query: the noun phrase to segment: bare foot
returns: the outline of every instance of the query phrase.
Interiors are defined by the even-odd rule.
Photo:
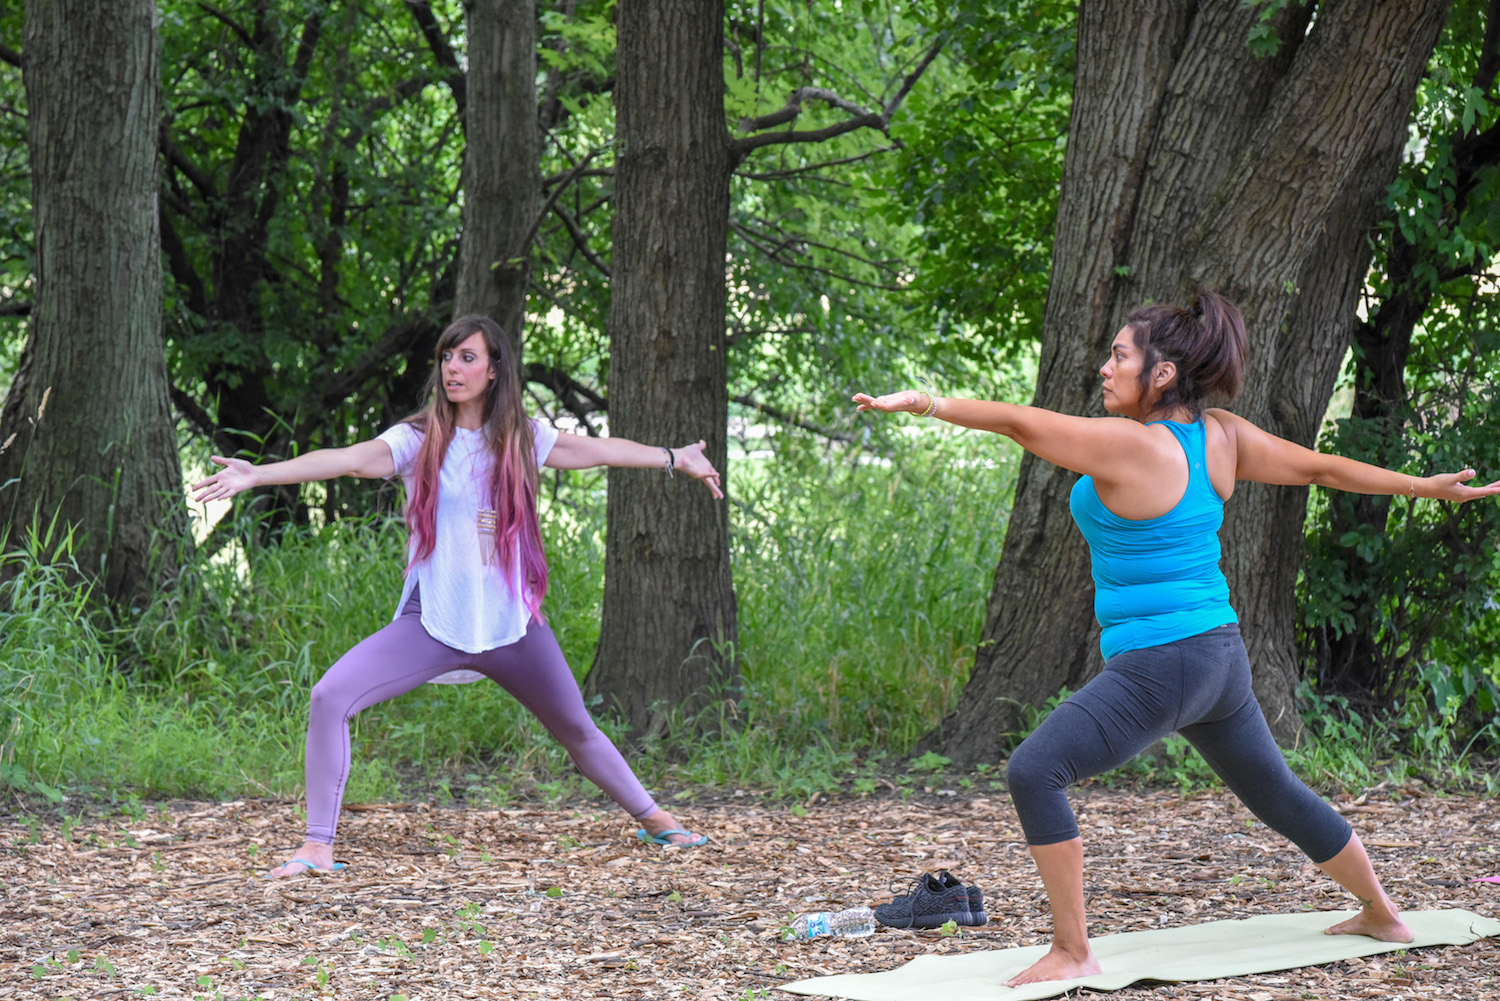
[[[1055,945],[1044,957],[1028,968],[1006,982],[1006,986],[1013,987],[1025,984],[1040,982],[1072,979],[1102,972],[1100,966],[1090,949],[1082,959],[1060,950]]]
[[[327,871],[332,870],[334,863],[332,845],[306,841],[289,860],[266,873],[268,878],[274,879],[300,875],[314,868]]]
[[[1413,941],[1414,933],[1400,918],[1394,908],[1388,905],[1384,907],[1368,905],[1358,914],[1351,918],[1324,929],[1324,933],[1330,935],[1363,935],[1385,942],[1405,943]]]
[[[651,837],[661,836],[668,831],[676,831],[680,832],[686,829],[674,816],[665,810],[658,808],[655,812],[640,820],[642,827]],[[694,835],[690,837],[681,833],[677,833],[668,836],[668,840],[671,844],[682,845],[688,845],[696,843],[694,839],[702,835]]]

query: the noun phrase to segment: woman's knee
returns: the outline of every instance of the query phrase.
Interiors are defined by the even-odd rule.
[[[608,738],[589,715],[585,713],[582,718],[566,717],[544,721],[544,724],[555,739],[571,752],[599,741],[608,742]]]
[[[1037,741],[1028,738],[1012,754],[1007,764],[1006,778],[1012,797],[1018,801],[1060,790],[1066,787],[1067,781],[1061,773],[1058,759],[1044,750]]]
[[[319,720],[329,718],[338,718],[345,715],[349,704],[348,696],[337,683],[326,674],[312,688],[309,698],[309,716],[311,720]]]

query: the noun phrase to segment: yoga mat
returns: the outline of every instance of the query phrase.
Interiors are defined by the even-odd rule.
[[[1485,937],[1500,936],[1500,922],[1463,909],[1403,912],[1402,917],[1416,934],[1413,943],[1384,943],[1364,936],[1322,934],[1322,929],[1351,916],[1356,912],[1307,912],[1211,922],[1176,928],[1123,933],[1095,938],[1091,944],[1104,972],[1086,977],[1006,988],[1003,982],[1028,967],[1048,951],[1045,945],[949,956],[919,956],[900,968],[882,973],[835,975],[791,982],[778,988],[792,993],[829,996],[857,1001],[1023,1001],[1053,997],[1072,989],[1117,990],[1143,980],[1169,982],[1206,980],[1291,969],[1422,946],[1467,944]]]

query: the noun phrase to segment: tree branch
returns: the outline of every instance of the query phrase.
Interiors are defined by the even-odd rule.
[[[574,379],[571,375],[557,367],[538,363],[530,363],[525,366],[524,378],[526,382],[536,384],[549,389],[562,406],[579,419],[587,429],[591,427],[586,418],[590,413],[608,413],[608,401],[596,391]]]
[[[21,317],[30,316],[34,305],[30,302],[19,302],[11,301],[0,304],[0,317],[4,317],[17,316]]]
[[[11,49],[0,42],[0,61],[16,67],[18,69],[24,69],[23,60],[21,53]]]
[[[579,252],[605,276],[610,277],[610,268],[589,248],[586,235],[577,221],[566,209],[554,203],[551,211],[561,219],[572,237],[574,243]]]
[[[233,32],[238,37],[245,48],[255,51],[257,47],[250,32],[217,6],[200,0],[197,6],[221,22]]]
[[[440,68],[445,71],[443,78],[453,95],[461,119],[466,109],[466,78],[457,58],[433,12],[429,0],[404,0],[411,11]]]
[[[782,109],[767,115],[754,118],[742,118],[739,123],[740,132],[757,132],[790,122],[796,119],[800,113],[803,101],[816,99],[835,107],[841,108],[857,118],[872,114],[861,106],[842,98],[836,93],[825,88],[805,87],[793,91]]]
[[[222,432],[217,423],[198,402],[195,398],[175,385],[171,385],[169,391],[172,402],[179,412],[200,435],[209,440],[220,454],[232,457],[240,447],[232,438]]]
[[[875,148],[866,152],[844,158],[777,171],[756,172],[736,171],[736,175],[750,180],[763,181],[784,179],[833,167],[861,162],[887,152],[892,152],[900,148],[898,145],[889,145]]]
[[[530,247],[550,209],[554,206],[558,199],[581,173],[591,160],[614,143],[609,143],[604,146],[591,150],[556,186],[549,194],[529,229],[525,237],[518,245],[524,249]]]
[[[810,325],[779,327],[748,328],[740,324],[734,324],[732,328],[727,334],[725,340],[726,347],[733,347],[742,340],[753,337],[770,334],[812,334],[817,332],[817,328]]]
[[[1490,0],[1485,23],[1485,32],[1481,47],[1480,55],[1474,83],[1483,93],[1488,94],[1492,88],[1500,71],[1500,0]]]
[[[775,230],[781,239],[780,247],[788,247],[795,243],[828,251],[851,259],[867,265],[879,271],[888,272],[897,270],[898,260],[879,260],[865,257],[847,249],[813,240],[803,234],[791,233],[779,226],[771,224],[770,228]],[[732,223],[733,227],[748,238],[752,234],[748,226],[742,223]],[[761,234],[753,234],[763,240],[767,238]]]
[[[885,105],[885,114],[888,119],[901,104],[940,52],[945,39],[940,35],[929,47],[927,51],[912,72],[905,77],[901,86],[896,93]]]
[[[380,339],[369,347],[354,364],[334,372],[325,382],[319,396],[325,409],[345,400],[392,360],[407,353],[426,336],[434,336],[439,326],[424,316],[416,316],[390,325]]]
[[[854,440],[849,433],[832,430],[813,424],[772,405],[760,402],[747,395],[731,397],[732,402],[751,408],[780,423],[805,430],[830,440],[847,443]]]
[[[580,177],[613,177],[616,173],[615,168],[607,167],[578,171],[571,170],[562,172],[544,177],[542,182],[544,187],[562,183],[570,183]]]
[[[939,53],[943,43],[941,36],[932,43],[912,71],[906,75],[895,93],[879,112],[868,111],[824,88],[800,88],[791,94],[786,105],[778,111],[758,118],[740,120],[740,131],[758,133],[730,142],[731,163],[736,165],[755,149],[781,143],[817,143],[863,128],[873,128],[887,134],[891,117]],[[851,118],[822,129],[805,131],[767,132],[759,131],[794,121],[800,113],[802,102],[815,99],[850,112]]]
[[[770,145],[793,143],[819,143],[862,128],[873,128],[885,133],[888,123],[884,116],[873,113],[866,113],[860,116],[817,130],[770,132],[750,136],[731,142],[732,163],[738,164],[752,151]]]
[[[172,166],[188,180],[206,202],[211,202],[220,196],[211,177],[191,162],[173,141],[163,124],[159,141],[159,146],[167,161]]]

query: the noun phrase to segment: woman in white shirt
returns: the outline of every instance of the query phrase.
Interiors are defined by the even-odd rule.
[[[454,321],[439,338],[426,407],[375,438],[343,448],[315,450],[285,461],[255,466],[241,459],[212,456],[223,469],[193,487],[197,501],[223,500],[251,487],[325,480],[345,475],[367,478],[401,476],[407,491],[406,519],[411,532],[404,589],[392,622],[348,651],[312,690],[306,751],[307,839],[293,858],[267,873],[271,878],[343,867],[332,859],[335,828],[350,764],[349,722],[357,712],[433,681],[456,683],[489,677],[510,692],[560,740],[582,772],[642,824],[637,837],[656,844],[701,845],[708,839],[685,829],[647,793],[613,744],[589,716],[572,673],[539,610],[549,579],[536,514],[539,466],[570,470],[602,465],[679,470],[701,481],[721,499],[720,476],[703,453],[704,441],[673,449],[621,439],[563,435],[525,413],[516,358],[500,327],[485,316],[466,316]]]

